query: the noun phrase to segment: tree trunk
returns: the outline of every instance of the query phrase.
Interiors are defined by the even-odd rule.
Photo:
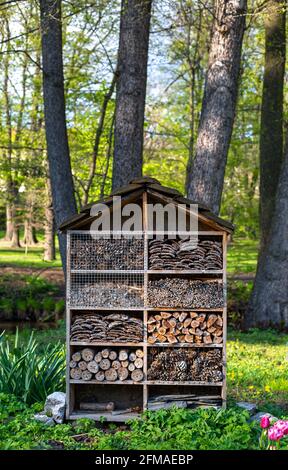
[[[29,213],[24,222],[24,233],[23,242],[25,246],[34,246],[37,244],[37,240],[35,232],[35,228],[33,226],[32,215]]]
[[[52,195],[56,226],[57,230],[62,221],[76,213],[76,206],[70,161],[66,122],[63,67],[62,46],[61,0],[40,0],[40,6],[41,14],[42,48],[43,84],[45,125],[49,170],[51,179]],[[58,232],[60,250],[64,274],[66,271],[66,236]]]
[[[55,260],[56,256],[55,243],[54,217],[53,205],[52,201],[51,188],[51,184],[49,176],[47,179],[47,203],[45,209],[45,222],[44,229],[45,233],[44,246],[44,255],[43,257],[44,261],[51,261]]]
[[[18,228],[15,220],[16,214],[16,210],[14,205],[13,202],[11,203],[7,203],[6,206],[6,231],[5,235],[4,240],[10,242],[10,246],[13,247],[20,247],[19,234],[19,228]]]
[[[283,0],[269,0],[265,14],[265,64],[263,84],[261,118],[260,145],[260,215],[261,243],[260,252],[264,249],[267,242],[275,205],[275,200],[282,160],[283,158],[283,92],[284,82],[286,49],[285,44],[286,39],[285,30],[285,12]]]
[[[6,230],[4,240],[7,241],[11,241],[13,236],[13,229],[14,223],[13,225],[12,210],[11,205],[12,204],[8,203],[6,205]]]
[[[151,10],[152,0],[122,0],[121,10],[120,33],[117,70],[118,77],[116,87],[116,111],[114,143],[113,178],[112,185],[113,189],[126,184],[134,177],[142,175],[143,146],[143,133],[146,90],[149,37]]]
[[[227,157],[233,126],[237,96],[242,44],[247,6],[247,0],[219,0],[215,5],[215,16],[204,93],[197,141],[194,159],[188,185],[188,196],[192,199],[203,203],[210,207],[215,213],[219,213]]]
[[[275,202],[275,210],[271,225],[270,235],[262,256],[259,257],[257,271],[253,291],[247,313],[245,317],[245,326],[248,327],[288,327],[288,236],[287,238],[288,229],[288,145],[283,160]]]

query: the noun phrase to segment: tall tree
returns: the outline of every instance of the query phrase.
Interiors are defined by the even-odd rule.
[[[274,215],[272,220],[270,233],[266,244],[262,254],[259,258],[256,276],[253,291],[248,309],[245,318],[245,323],[246,327],[288,327],[288,236],[287,238],[288,229],[288,142],[286,142],[286,148],[281,170],[276,194]]]
[[[220,0],[215,2],[214,20],[204,94],[194,159],[187,180],[188,194],[190,198],[208,205],[215,213],[219,212],[221,200],[227,156],[233,128],[237,96],[242,44],[244,31],[247,6],[247,0]]]
[[[42,40],[42,56],[43,78],[44,105],[45,127],[49,168],[49,172],[51,179],[51,184],[54,214],[55,214],[56,230],[63,220],[73,215],[76,211],[76,206],[70,160],[66,122],[62,46],[61,1],[62,0],[40,0]],[[59,244],[64,273],[66,264],[66,237],[58,232]]]
[[[144,114],[146,91],[148,54],[150,23],[152,0],[122,0],[121,5],[120,33],[117,68],[116,101],[116,109],[114,141],[113,180],[112,185],[113,189],[126,184],[131,178],[142,175],[143,141]]]
[[[261,239],[261,252],[267,243],[272,218],[274,210],[276,193],[283,155],[283,93],[285,68],[286,44],[286,37],[285,30],[286,22],[285,7],[286,1],[280,0],[268,0],[265,15],[265,63],[263,83],[261,115],[260,150],[260,217]]]

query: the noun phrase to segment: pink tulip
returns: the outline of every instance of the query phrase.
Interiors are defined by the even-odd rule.
[[[277,441],[281,439],[284,435],[282,430],[277,428],[278,427],[273,426],[269,429],[268,430],[268,438],[272,441]]]
[[[270,425],[270,420],[268,416],[264,416],[261,418],[260,425],[262,429],[267,429]]]
[[[280,432],[282,432],[283,435],[287,435],[288,433],[288,421],[280,420],[279,420],[274,424],[274,428]]]

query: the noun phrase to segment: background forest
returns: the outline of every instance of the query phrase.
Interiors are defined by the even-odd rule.
[[[201,108],[213,18],[213,2],[155,0],[152,7],[144,133],[144,156],[143,173],[159,178],[162,184],[174,187],[185,193],[186,166],[193,157]],[[120,8],[120,1],[102,0],[93,2],[81,1],[62,1],[63,52],[67,124],[71,162],[77,207],[110,193],[112,187],[113,137],[115,98],[115,85],[113,81],[117,60]],[[5,228],[6,208],[12,206],[13,220],[18,228],[32,226],[37,231],[43,231],[50,205],[44,122],[41,63],[41,42],[38,2],[31,0],[1,2],[1,178],[1,227]],[[244,39],[237,111],[226,170],[221,215],[236,224],[236,236],[256,239],[259,235],[258,211],[259,199],[259,130],[264,57],[264,24],[265,10],[262,2],[250,2],[250,9]]]
[[[287,416],[288,240],[288,148],[286,140],[287,106],[286,38],[287,0],[0,0],[0,325],[3,332],[0,337],[0,449],[241,449],[264,449],[259,424],[251,422],[249,414],[235,406],[236,401],[252,401],[260,411],[270,412],[280,419]],[[56,390],[64,390],[65,352],[64,296],[65,236],[58,231],[61,223],[91,202],[102,198],[141,175],[157,178],[163,185],[175,188],[191,200],[206,205],[217,215],[236,224],[228,252],[228,330],[227,353],[228,410],[164,410],[146,413],[145,418],[133,422],[130,427],[97,427],[89,420],[49,427],[34,420],[34,413],[40,411],[48,394]],[[287,449],[287,434],[278,444]]]

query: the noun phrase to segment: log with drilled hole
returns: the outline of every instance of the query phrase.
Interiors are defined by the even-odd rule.
[[[174,349],[166,348],[167,350],[159,352],[158,348],[151,348],[148,375],[148,380],[159,381],[177,381],[181,382],[185,381],[208,382],[219,382],[223,379],[222,366],[222,351],[218,349],[200,350],[202,349]]]
[[[148,343],[152,344],[159,343],[170,343],[171,345],[177,343],[191,343],[212,345],[213,344],[221,344],[223,340],[223,324],[222,315],[210,313],[184,312],[178,311],[180,312],[160,312],[149,316],[147,324],[148,338]]]
[[[137,349],[120,349],[116,350],[109,348],[104,348],[101,350],[94,350],[90,348],[85,348],[76,352],[71,356],[78,360],[79,358],[82,360],[77,361],[72,359],[69,363],[70,369],[70,379],[88,381],[95,380],[101,382],[105,381],[110,382],[132,380],[136,382],[143,380],[144,355],[143,350]]]
[[[179,277],[166,277],[164,278],[150,280],[148,284],[148,303],[150,307],[185,308],[199,309],[200,308],[222,308],[224,303],[223,290],[223,283],[217,280],[195,280]]]

